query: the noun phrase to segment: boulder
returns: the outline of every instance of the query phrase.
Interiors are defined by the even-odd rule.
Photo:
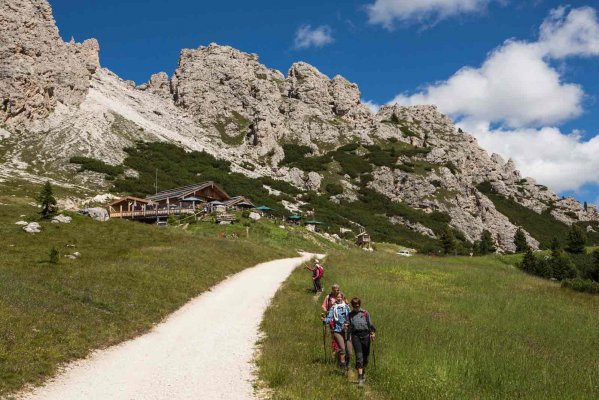
[[[108,211],[104,208],[100,207],[95,207],[91,208],[87,208],[83,210],[80,211],[81,214],[86,215],[96,220],[101,222],[106,221],[109,219],[109,215]]]
[[[23,227],[23,229],[28,233],[40,233],[41,231],[41,227],[39,223],[35,222],[32,222]]]
[[[52,218],[51,222],[54,223],[71,223],[72,219],[70,216],[66,216],[62,214],[60,214]]]
[[[258,213],[254,212],[250,212],[250,213],[248,217],[249,218],[256,221],[260,219],[261,219],[261,215]]]
[[[28,225],[28,222],[21,220],[19,222],[18,220],[15,224],[15,225],[24,226]]]

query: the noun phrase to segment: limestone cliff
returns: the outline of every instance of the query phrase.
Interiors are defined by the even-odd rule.
[[[287,181],[302,189],[324,193],[322,181],[334,179],[344,188],[343,193],[331,197],[330,201],[355,200],[361,184],[360,178],[339,172],[338,161],[328,160],[324,171],[305,170],[293,165],[283,165],[284,144],[306,145],[314,156],[326,155],[349,143],[359,144],[355,153],[372,163],[373,170],[367,186],[391,199],[427,213],[438,211],[449,214],[452,225],[470,241],[478,240],[484,228],[491,231],[501,249],[512,250],[516,227],[479,188],[481,184],[488,185],[498,194],[538,213],[547,212],[567,225],[577,221],[599,221],[599,215],[594,207],[583,208],[575,199],[561,199],[549,189],[520,174],[511,160],[506,161],[481,149],[472,136],[457,129],[451,120],[432,106],[401,107],[396,105],[383,107],[375,114],[360,101],[361,94],[357,85],[340,76],[328,77],[309,64],[297,62],[284,74],[260,63],[257,55],[214,44],[182,50],[176,71],[172,77],[163,72],[154,74],[147,83],[137,86],[100,67],[98,59],[99,44],[93,39],[81,43],[65,43],[60,37],[48,3],[44,0],[14,0],[0,3],[0,148],[0,179],[17,176],[32,180],[50,177],[63,184],[106,185],[98,176],[75,173],[68,157],[79,155],[98,158],[113,164],[123,162],[125,148],[139,140],[172,142],[191,150],[203,150],[233,163],[233,170],[252,176],[269,176]],[[436,233],[422,224],[393,216],[389,222],[404,225],[417,232],[433,238]],[[391,161],[383,164],[372,162],[369,151],[377,146],[392,148]],[[535,248],[539,243],[528,234],[529,243]]]

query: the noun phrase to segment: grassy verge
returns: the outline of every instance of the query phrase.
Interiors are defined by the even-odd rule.
[[[320,250],[328,244],[320,239],[312,238],[303,230],[283,230],[268,222],[260,222],[249,227],[249,237],[245,237],[245,227],[233,226],[225,228],[207,223],[191,225],[188,230],[158,227],[119,219],[102,223],[74,214],[72,224],[53,224],[41,221],[42,233],[33,235],[25,233],[15,222],[21,219],[31,221],[36,218],[37,208],[28,204],[33,199],[22,196],[13,187],[0,194],[0,319],[0,397],[17,390],[27,383],[39,383],[55,373],[61,363],[86,356],[90,350],[111,345],[141,334],[193,297],[232,274],[263,261],[296,255],[295,249]],[[56,248],[61,255],[56,265],[48,262],[51,248]],[[226,229],[238,232],[239,239],[225,239],[219,234]],[[72,260],[64,256],[79,251],[82,257]]]
[[[360,296],[378,328],[377,367],[368,372],[368,388],[362,391],[334,372],[334,366],[323,362],[322,329],[318,320],[319,305],[306,290],[310,283],[305,271],[297,270],[280,290],[268,311],[262,326],[266,334],[261,357],[258,361],[260,377],[273,391],[273,399],[335,398],[360,399],[506,398],[596,398],[599,394],[599,364],[594,350],[599,346],[599,297],[562,289],[556,283],[528,276],[494,257],[476,258],[430,258],[417,256],[408,259],[382,253],[334,253],[327,261],[326,285],[336,280],[348,296]]]

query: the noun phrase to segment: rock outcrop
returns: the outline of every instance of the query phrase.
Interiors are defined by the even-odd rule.
[[[491,231],[499,248],[513,250],[513,237],[518,227],[497,210],[480,185],[537,213],[550,212],[555,218],[568,224],[580,221],[599,221],[599,214],[593,205],[586,208],[572,198],[562,199],[546,187],[520,175],[513,161],[489,154],[479,147],[474,137],[456,128],[450,118],[442,114],[433,106],[384,106],[375,114],[361,102],[361,94],[357,85],[338,75],[331,79],[313,66],[303,62],[293,63],[286,75],[260,63],[257,55],[215,44],[182,50],[176,71],[171,78],[163,72],[152,75],[148,82],[138,86],[99,66],[97,42],[92,39],[82,43],[64,42],[59,35],[48,3],[44,0],[15,0],[0,2],[0,120],[3,151],[0,160],[0,179],[15,176],[35,181],[51,177],[64,184],[106,187],[101,174],[75,174],[67,159],[75,155],[98,158],[111,164],[120,164],[125,156],[123,149],[139,140],[172,142],[190,150],[202,150],[231,162],[233,170],[253,177],[266,176],[287,181],[303,190],[323,192],[333,172],[321,173],[282,165],[284,143],[308,145],[315,155],[321,155],[347,144],[392,143],[409,152],[400,153],[396,165],[375,166],[368,186],[396,202],[401,202],[427,213],[441,211],[451,216],[451,224],[470,241],[478,240],[484,229]],[[330,197],[332,202],[357,201],[361,183],[359,179],[345,175],[336,177],[344,192]],[[390,222],[404,225],[415,232],[434,238],[436,233],[422,224],[395,216]],[[537,248],[538,242],[527,234],[529,244]],[[89,213],[100,219],[106,218],[90,209]],[[127,176],[135,176],[136,172],[129,170]]]
[[[0,2],[0,122],[15,124],[25,120],[45,118],[60,103],[67,105],[78,105],[83,101],[88,91],[91,76],[99,66],[98,52],[100,47],[95,39],[87,40],[82,43],[66,43],[61,39],[53,18],[51,8],[46,0],[13,0]]]

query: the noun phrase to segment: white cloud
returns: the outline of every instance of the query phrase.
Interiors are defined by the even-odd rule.
[[[368,5],[366,9],[369,17],[369,22],[375,24],[379,24],[388,29],[393,29],[395,21],[403,22],[414,21],[422,22],[428,20],[441,20],[459,14],[477,12],[484,10],[488,3],[494,0],[377,0],[372,4]]]
[[[543,55],[538,48],[527,43],[510,41],[491,53],[480,68],[464,67],[446,81],[430,85],[421,92],[410,96],[399,95],[392,101],[407,105],[420,104],[436,104],[443,111],[457,117],[464,116],[477,119],[504,123],[511,127],[557,123],[578,116],[582,111],[583,90],[579,85],[562,83],[559,73],[544,61]]]
[[[470,132],[476,137],[481,146],[491,152],[497,153],[506,158],[512,158],[524,176],[530,176],[534,178],[540,183],[548,186],[556,191],[573,190],[578,191],[585,183],[599,184],[599,156],[599,135],[587,142],[581,141],[581,136],[576,132],[565,134],[555,127],[531,128],[526,128],[515,130],[490,130],[480,124],[473,125],[466,121],[459,124],[465,131]]]
[[[586,183],[599,183],[599,136],[584,143],[576,133],[564,134],[558,128],[546,126],[558,124],[576,117],[583,113],[584,90],[580,85],[564,82],[560,72],[550,64],[550,60],[563,60],[572,56],[587,57],[599,55],[599,23],[595,10],[589,7],[570,9],[561,7],[552,11],[540,28],[539,39],[535,42],[509,40],[489,54],[487,58],[479,68],[463,67],[447,80],[426,86],[422,91],[411,95],[401,94],[392,101],[407,105],[420,104],[436,104],[444,112],[459,120],[465,130],[474,134],[483,148],[498,153],[507,158],[513,158],[524,174],[532,177],[558,191],[571,189],[576,190]],[[491,125],[501,125],[501,129],[491,130]]]
[[[294,41],[294,47],[298,49],[303,49],[311,47],[321,47],[325,45],[333,43],[334,39],[332,35],[332,31],[330,27],[325,25],[320,26],[313,29],[310,25],[304,25],[299,27],[296,33]]]
[[[363,104],[369,108],[373,113],[377,113],[378,111],[381,107],[381,105],[369,100],[361,100],[362,104]]]

